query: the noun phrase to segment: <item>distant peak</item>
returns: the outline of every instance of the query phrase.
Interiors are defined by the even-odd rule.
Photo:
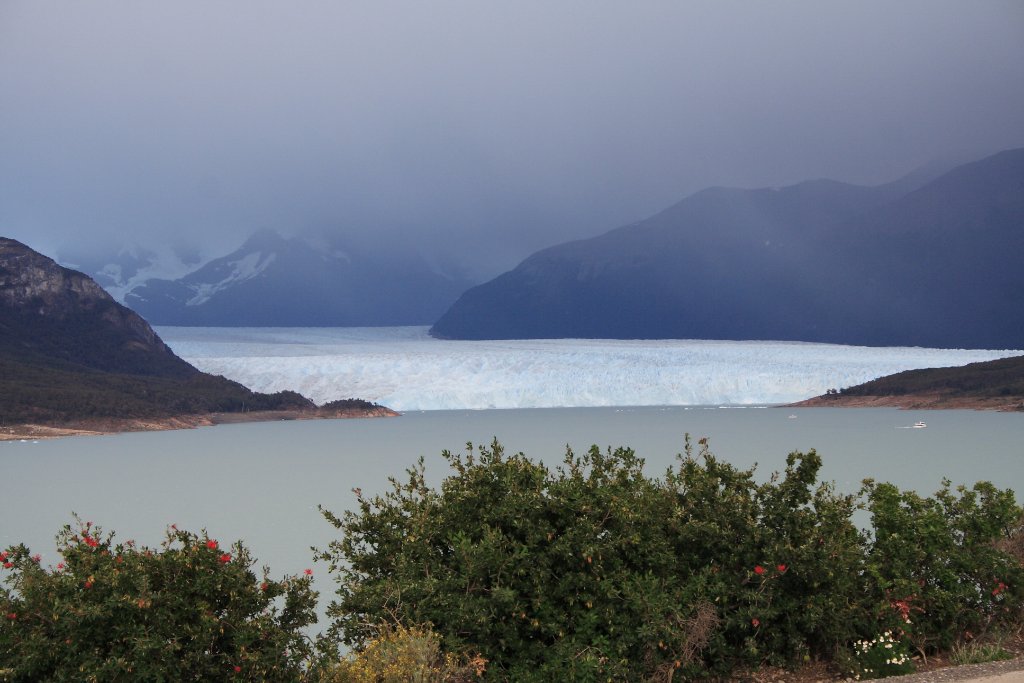
[[[266,228],[253,233],[246,241],[240,249],[249,250],[263,250],[274,249],[290,241],[275,230]]]

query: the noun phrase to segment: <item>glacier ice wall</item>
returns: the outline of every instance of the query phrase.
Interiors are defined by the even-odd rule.
[[[670,405],[762,405],[792,402],[908,369],[960,365],[1023,353],[1005,350],[953,350],[895,347],[877,348],[791,342],[673,340],[554,340],[454,341],[429,338],[426,327],[374,328],[196,328],[162,327],[157,331],[176,353],[203,371],[226,376],[262,393],[294,389],[320,404],[340,398],[357,397],[378,402],[400,411],[466,409]]]

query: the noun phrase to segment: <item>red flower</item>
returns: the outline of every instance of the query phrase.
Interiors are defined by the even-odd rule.
[[[92,587],[93,585],[93,581],[89,580],[88,580],[84,582],[84,588],[88,589]]]
[[[31,557],[31,558],[33,562],[40,563],[41,561],[41,554],[36,554]]]
[[[236,673],[240,673],[242,669],[241,668],[240,666],[236,665],[233,668],[234,672]]]
[[[309,568],[308,568],[304,570],[304,574],[308,576],[312,576],[313,574],[313,570]]]
[[[61,562],[57,564],[56,569],[59,571],[63,570],[65,567],[65,563],[63,562]]]
[[[266,582],[261,582],[260,587],[261,591],[265,591],[269,589],[269,584]]]
[[[0,561],[6,561],[8,557],[8,553],[7,551],[3,551],[1,552],[0,553]]]
[[[760,626],[760,622],[758,618],[753,618],[751,621],[752,626],[756,628]]]
[[[788,568],[786,564],[778,564],[776,568],[780,573],[784,573],[786,572]]]
[[[219,561],[222,563],[227,563],[231,561],[231,556],[229,553],[225,553],[220,556]]]
[[[17,613],[13,612],[6,614],[7,619],[13,620],[17,619]]]
[[[8,562],[4,562],[3,567],[6,569],[10,569],[14,566],[13,565],[11,562],[7,561]]]
[[[218,542],[215,540],[211,539],[206,541],[206,547],[210,548],[211,549],[216,549],[218,546]]]
[[[83,542],[90,547],[96,547],[99,545],[98,541],[94,538],[83,534]]]
[[[994,597],[999,595],[1001,592],[1005,591],[1007,587],[1006,584],[1001,581],[999,581],[996,586],[991,593]]]
[[[755,574],[759,575],[763,575],[765,571],[764,567],[760,565],[756,565],[753,570]]]

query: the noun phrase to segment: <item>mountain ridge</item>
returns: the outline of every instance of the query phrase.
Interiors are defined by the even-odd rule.
[[[901,181],[871,188],[830,181],[811,181],[782,188],[738,189],[709,187],[646,219],[587,239],[557,245],[531,255],[511,271],[467,291],[431,328],[433,336],[456,339],[540,338],[672,338],[790,340],[893,346],[897,345],[1018,349],[1024,342],[1024,274],[1015,261],[1024,250],[1024,149],[1011,150],[955,168],[919,184]]]
[[[404,252],[399,244],[389,255],[370,253],[336,241],[283,236],[269,229],[254,234],[235,251],[211,261],[175,280],[153,278],[125,292],[124,302],[157,325],[204,326],[381,326],[430,324],[473,282],[460,275],[444,273],[416,254]]]

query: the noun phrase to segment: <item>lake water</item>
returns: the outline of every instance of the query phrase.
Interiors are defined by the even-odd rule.
[[[709,437],[716,456],[744,468],[758,462],[760,477],[784,467],[787,452],[816,448],[824,460],[823,477],[852,493],[864,477],[873,477],[930,495],[946,476],[956,483],[989,480],[1000,486],[1024,492],[1024,414],[963,411],[901,411],[893,409],[837,409],[648,407],[447,411],[415,412],[387,419],[282,422],[220,426],[193,430],[72,438],[34,443],[0,442],[0,547],[24,541],[49,564],[58,562],[52,538],[73,512],[127,538],[156,546],[169,523],[194,531],[204,527],[223,544],[241,538],[276,576],[312,567],[324,599],[333,591],[324,566],[312,564],[310,546],[325,547],[335,532],[316,510],[319,503],[336,513],[354,504],[353,486],[369,493],[385,490],[387,475],[399,475],[421,455],[426,459],[428,477],[436,484],[446,472],[440,451],[461,450],[466,442],[489,443],[495,436],[511,451],[519,451],[552,465],[561,459],[567,443],[580,452],[595,443],[602,447],[628,444],[647,460],[651,475],[663,472],[682,449],[684,434]],[[928,423],[925,429],[909,428],[918,419]]]

